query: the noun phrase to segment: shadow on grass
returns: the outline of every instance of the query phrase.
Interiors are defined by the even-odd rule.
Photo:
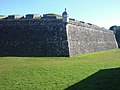
[[[120,68],[114,68],[112,69],[107,69],[101,70],[92,75],[85,79],[79,82],[74,84],[75,85],[70,86],[64,90],[120,90]]]

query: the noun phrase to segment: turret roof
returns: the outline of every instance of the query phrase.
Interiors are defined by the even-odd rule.
[[[66,11],[66,7],[65,10],[62,15],[67,15],[68,13]]]

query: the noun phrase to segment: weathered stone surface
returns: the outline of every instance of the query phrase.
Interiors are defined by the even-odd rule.
[[[61,20],[52,20],[48,21],[38,20],[2,20],[4,21],[0,21],[0,55],[10,55],[27,56],[69,56],[68,47],[68,45],[66,33],[66,27],[64,23],[63,24]]]
[[[67,35],[68,37],[69,51],[70,56],[72,56],[86,53],[95,52],[106,50],[108,50],[113,49],[118,47],[116,41],[115,37],[113,32],[109,30],[105,30],[104,28],[99,28],[98,26],[98,28],[91,25],[92,26],[85,26],[84,24],[84,26],[81,24],[74,24],[70,22],[67,26],[67,31],[68,35]]]
[[[62,22],[62,20],[60,19],[47,19],[49,20],[41,19],[2,19],[4,20],[0,20],[0,55],[5,56],[50,56],[72,56],[81,54],[86,53],[95,52],[112,49],[117,48],[117,45],[113,32],[89,23],[89,24],[81,22],[75,21],[71,21],[67,24]]]

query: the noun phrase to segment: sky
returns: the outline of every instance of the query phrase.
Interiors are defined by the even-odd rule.
[[[110,26],[116,25],[120,26],[120,0],[0,0],[0,15],[9,15],[18,14],[22,15],[31,14],[39,14],[54,13],[62,15],[63,12],[66,7],[69,17],[74,18],[80,21],[83,21],[87,23],[91,23],[97,25],[101,27],[106,27],[104,28],[109,29]]]

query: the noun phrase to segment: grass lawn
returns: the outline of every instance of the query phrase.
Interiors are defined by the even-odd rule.
[[[96,53],[82,55],[69,58],[67,57],[0,57],[0,90],[64,90],[62,89],[71,90],[116,90],[120,90],[120,51],[118,48],[117,50],[113,50]]]

